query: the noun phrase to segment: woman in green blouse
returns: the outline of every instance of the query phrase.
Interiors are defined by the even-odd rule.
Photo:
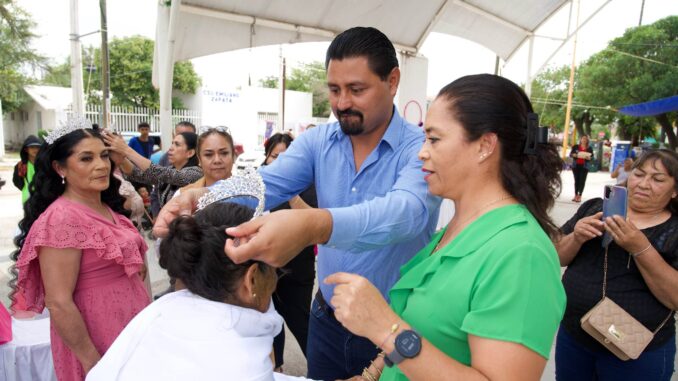
[[[369,380],[488,380],[499,379],[540,380],[565,306],[565,295],[560,279],[560,267],[558,257],[549,237],[557,233],[557,228],[546,214],[561,186],[559,174],[562,164],[555,147],[545,143],[528,98],[518,86],[504,78],[484,74],[460,78],[443,88],[429,109],[425,124],[426,140],[419,154],[431,194],[454,200],[456,213],[447,227],[433,237],[432,241],[401,269],[401,278],[390,291],[390,306],[366,279],[353,274],[337,273],[327,278],[325,282],[337,284],[331,301],[337,319],[353,333],[367,337],[384,352],[357,379]]]

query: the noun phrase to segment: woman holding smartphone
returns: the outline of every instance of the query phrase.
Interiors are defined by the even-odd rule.
[[[572,169],[574,177],[575,187],[575,196],[572,201],[577,202],[581,202],[581,198],[585,184],[588,172],[587,164],[593,157],[593,152],[592,148],[589,144],[589,139],[588,135],[582,135],[578,144],[574,145],[571,150],[570,155],[573,159],[573,164]]]
[[[563,235],[555,244],[562,266],[567,266],[563,279],[567,297],[567,308],[557,337],[556,352],[556,377],[559,381],[591,379],[604,380],[670,380],[673,371],[676,348],[674,319],[670,318],[678,307],[678,171],[678,154],[668,150],[656,150],[645,153],[635,164],[628,178],[628,219],[619,216],[607,217],[602,221],[602,199],[598,198],[585,202],[573,217],[561,228]],[[607,296],[651,331],[661,327],[640,357],[636,360],[622,361],[600,344],[581,328],[580,319],[600,301],[604,274],[605,249],[601,241],[606,231],[612,239],[607,250]]]

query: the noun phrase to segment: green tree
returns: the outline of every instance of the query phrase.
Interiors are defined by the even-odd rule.
[[[50,65],[46,68],[45,74],[42,80],[41,79],[41,84],[65,87],[70,87],[71,85],[70,80],[71,76],[70,69],[70,61],[68,58],[67,61],[63,63],[54,66]]]
[[[567,96],[569,77],[569,66],[563,66],[558,68],[550,68],[539,74],[532,82],[531,100],[535,111],[540,115],[540,125],[548,126],[555,131],[563,132],[563,125],[565,118],[565,104],[567,100]]]
[[[279,77],[273,76],[268,76],[264,78],[259,80],[260,87],[265,88],[270,88],[274,89],[278,88],[279,84]]]
[[[26,100],[27,96],[23,90],[24,86],[33,82],[32,78],[24,73],[29,67],[35,69],[44,65],[45,59],[34,51],[31,47],[31,42],[35,35],[32,30],[35,25],[28,13],[16,5],[15,0],[0,0],[0,97],[3,111],[11,111],[16,109]]]
[[[109,56],[111,103],[118,106],[159,108],[159,94],[152,84],[152,73],[154,44],[152,40],[139,36],[115,39],[109,44]],[[88,103],[101,103],[101,52],[99,48],[83,49],[83,78]],[[193,94],[201,84],[201,80],[194,70],[191,62],[185,61],[175,63],[174,67],[173,88],[188,94]],[[70,68],[69,59],[65,62],[49,68],[42,83],[66,86],[70,86]],[[173,108],[183,108],[182,102],[177,98],[172,98]]]
[[[313,93],[313,106],[312,115],[316,117],[328,117],[330,113],[330,108],[327,87],[326,70],[325,72],[324,64],[318,61],[304,64],[298,68],[293,68],[290,75],[286,79],[285,86],[286,90],[291,90]],[[259,80],[260,86],[266,88],[278,88],[279,77],[273,76],[269,76]]]
[[[670,16],[653,24],[629,29],[623,35],[611,41],[606,49],[594,55],[581,66],[578,84],[577,98],[584,103],[604,107],[610,106],[614,108],[672,96],[678,94],[678,16]],[[603,112],[600,117],[603,122],[616,119],[620,128],[620,136],[637,141],[647,136],[654,136],[653,120],[649,118],[632,118]],[[662,131],[668,138],[671,148],[675,149],[678,145],[673,125],[676,119],[676,113],[654,116],[654,122],[660,124]]]

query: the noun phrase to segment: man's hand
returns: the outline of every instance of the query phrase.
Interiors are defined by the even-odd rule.
[[[282,210],[260,217],[236,227],[227,229],[226,233],[236,238],[236,240],[228,239],[225,246],[225,253],[236,263],[241,263],[252,259],[264,262],[275,267],[280,267],[284,265],[300,253],[303,248],[311,245],[324,243],[329,240],[332,230],[332,218],[330,213],[323,209],[304,209],[302,210]]]
[[[169,226],[172,221],[179,216],[184,215],[192,215],[196,208],[199,199],[207,192],[207,188],[197,188],[184,191],[178,196],[170,200],[161,210],[156,219],[153,229],[153,233],[156,237],[165,238],[169,232]]]

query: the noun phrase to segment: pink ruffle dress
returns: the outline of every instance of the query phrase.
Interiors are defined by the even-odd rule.
[[[39,251],[41,247],[82,249],[82,253],[78,278],[73,295],[73,299],[82,316],[94,346],[102,356],[131,319],[150,303],[150,298],[138,273],[143,265],[143,254],[147,249],[147,245],[130,220],[110,210],[114,222],[109,221],[85,205],[60,197],[43,212],[30,229],[16,265],[19,271],[18,288],[25,298],[27,310],[41,312],[45,306],[44,301],[45,294],[39,264]],[[51,347],[56,375],[60,381],[84,380],[84,371],[79,361],[62,340],[52,324],[51,329]]]

